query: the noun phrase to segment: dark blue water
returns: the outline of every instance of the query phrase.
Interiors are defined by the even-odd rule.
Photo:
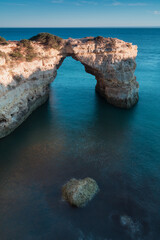
[[[28,38],[40,32],[49,32],[64,38],[71,37],[75,38],[101,35],[105,37],[116,37],[138,45],[137,69],[136,74],[140,87],[140,96],[139,103],[130,110],[124,110],[112,107],[95,93],[95,81],[94,77],[86,73],[82,65],[70,58],[66,59],[58,72],[58,76],[51,86],[49,101],[37,110],[13,133],[0,141],[0,240],[7,240],[112,240],[160,240],[160,113],[159,109],[160,103],[160,29],[111,29],[92,29],[0,29],[0,35],[11,40]],[[81,178],[88,176],[93,178],[98,182],[101,192],[83,209],[73,208],[61,200],[61,186],[72,177]],[[120,224],[120,218],[123,214],[131,217],[132,223],[130,227],[125,227]]]

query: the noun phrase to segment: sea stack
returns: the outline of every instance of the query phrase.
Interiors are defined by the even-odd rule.
[[[34,110],[45,102],[49,95],[49,85],[55,78],[57,74],[57,70],[61,65],[63,61],[67,56],[71,56],[76,60],[81,62],[85,67],[86,72],[94,75],[97,81],[96,88],[97,92],[107,100],[107,102],[117,107],[124,108],[130,108],[136,104],[138,100],[138,95],[139,85],[134,74],[136,67],[135,59],[137,55],[137,46],[131,44],[115,38],[92,37],[88,37],[80,39],[72,39],[64,40],[56,36],[46,33],[41,33],[29,40],[13,41],[4,41],[0,42],[0,138],[7,136],[9,134],[23,122]]]

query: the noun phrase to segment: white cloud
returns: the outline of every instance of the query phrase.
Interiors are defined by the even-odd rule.
[[[90,5],[94,5],[94,6],[98,5],[98,2],[94,1],[80,0],[82,1],[77,1],[73,3],[73,4],[77,6]]]
[[[113,2],[112,5],[115,6],[124,5],[120,2]]]
[[[147,3],[143,3],[139,2],[140,3],[129,3],[128,6],[144,6],[149,5]]]
[[[92,1],[79,1],[83,4],[84,4],[97,5],[98,3],[99,2]]]
[[[69,4],[77,6],[82,6],[84,4],[80,1],[75,1],[73,2],[69,2]]]
[[[145,6],[149,4],[140,2],[134,3],[124,3],[120,2],[113,0],[115,1],[112,1],[111,5],[114,6],[128,6],[132,7],[141,6]]]
[[[160,11],[155,10],[153,13],[156,15],[160,15]]]
[[[52,3],[59,4],[63,3],[63,0],[53,0]]]
[[[94,1],[90,1],[82,0],[83,1],[74,2],[74,5],[78,6],[89,5],[98,5],[98,2]]]
[[[145,6],[149,4],[140,2],[134,3],[135,2],[128,3],[124,3],[119,1],[113,0],[104,0],[109,3],[103,4],[106,6],[127,6],[132,7],[141,6]],[[77,6],[90,5],[91,5],[95,6],[99,4],[98,1],[83,0],[79,0],[79,1],[72,2],[68,1],[67,3],[69,4],[73,4]],[[57,4],[61,4],[64,3],[64,0],[52,0],[51,3]],[[156,12],[155,14],[157,14]]]

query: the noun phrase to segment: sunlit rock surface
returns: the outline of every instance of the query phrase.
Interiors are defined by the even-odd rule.
[[[69,40],[69,44],[71,45],[72,57],[81,62],[85,67],[86,72],[93,74],[96,78],[97,82],[96,89],[100,94],[101,96],[105,97],[108,102],[118,107],[125,108],[131,108],[138,100],[138,95],[139,85],[134,74],[136,68],[136,64],[135,59],[137,55],[137,46],[132,45],[131,43],[127,43],[118,39],[98,37],[96,38],[89,38],[77,40]]]
[[[22,58],[18,60],[11,58],[10,54],[16,50],[18,42],[16,41],[9,41],[7,45],[0,45],[0,139],[10,133],[16,128],[39,106],[47,100],[49,93],[49,85],[55,78],[57,74],[57,70],[61,65],[63,61],[67,56],[71,56],[76,60],[81,62],[85,67],[86,72],[93,74],[96,78],[97,82],[96,89],[108,102],[117,107],[126,108],[131,108],[138,100],[138,92],[139,86],[134,75],[136,66],[135,59],[137,55],[137,46],[125,42],[117,39],[98,37],[97,38],[89,37],[88,38],[63,40],[62,44],[58,50],[53,48],[47,48],[43,45],[33,41],[31,44],[37,56],[33,60],[29,62]]]
[[[95,180],[94,180],[90,178],[86,178],[84,179],[79,179],[81,180],[73,179],[72,179],[68,182],[62,187],[62,194],[63,198],[67,201],[72,205],[78,207],[84,207],[96,194],[99,190],[99,188]]]

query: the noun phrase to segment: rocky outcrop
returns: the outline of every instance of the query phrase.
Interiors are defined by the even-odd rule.
[[[137,55],[137,46],[135,46],[130,43],[126,43],[118,39],[106,38],[100,37],[95,38],[88,38],[77,40],[69,40],[69,44],[71,45],[71,54],[73,58],[81,62],[85,67],[86,72],[90,73],[96,77],[97,82],[96,89],[100,94],[101,96],[105,97],[107,101],[115,106],[123,108],[131,108],[138,100],[138,92],[139,86],[134,75],[136,64],[135,59]]]
[[[134,74],[136,66],[135,60],[137,53],[137,46],[125,42],[117,39],[98,37],[94,38],[91,37],[87,38],[62,40],[60,45],[58,48],[48,47],[41,43],[33,40],[27,50],[25,45],[20,48],[18,41],[10,41],[4,45],[0,45],[0,138],[6,136],[22,123],[31,113],[32,111],[45,102],[49,94],[49,84],[55,79],[57,72],[63,61],[67,56],[71,56],[76,60],[81,62],[85,67],[86,72],[93,74],[96,78],[97,82],[96,89],[107,101],[115,106],[123,108],[131,108],[138,100],[138,91],[139,87]],[[34,49],[34,54],[30,52]],[[29,51],[30,55],[26,55]]]
[[[96,194],[99,190],[99,188],[95,180],[94,180],[90,178],[86,178],[84,179],[79,179],[81,180],[73,179],[72,179],[68,182],[62,187],[62,193],[63,199],[67,201],[72,205],[78,207],[84,207]]]

